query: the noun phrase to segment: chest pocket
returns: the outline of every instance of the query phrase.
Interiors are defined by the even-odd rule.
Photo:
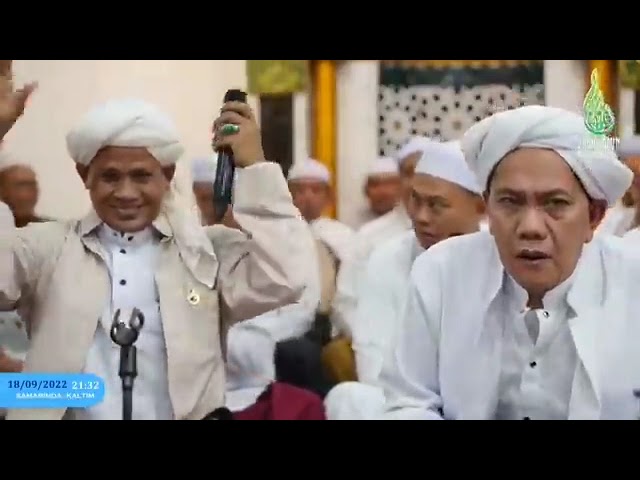
[[[320,275],[321,296],[318,309],[318,313],[326,315],[330,313],[332,304],[336,291],[336,281],[339,263],[337,259],[326,245],[321,240],[316,240],[316,247],[318,255]]]

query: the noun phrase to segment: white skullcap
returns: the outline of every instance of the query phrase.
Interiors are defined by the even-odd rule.
[[[631,156],[640,156],[640,136],[629,136],[621,139],[617,151],[620,158],[625,159]]]
[[[177,130],[171,119],[154,105],[135,99],[122,99],[109,101],[91,110],[80,122],[78,126],[69,132],[66,138],[68,151],[74,161],[85,166],[89,165],[99,150],[108,146],[119,147],[144,147],[164,166],[174,165],[183,154],[183,149],[179,142]]]
[[[416,167],[415,174],[425,174],[454,183],[471,192],[480,195],[483,193],[474,174],[466,163],[459,141],[442,143],[434,143],[427,148],[423,154]]]
[[[330,184],[330,174],[326,166],[316,160],[311,158],[308,158],[295,164],[290,170],[288,174],[288,181],[301,180],[315,180]]]
[[[213,184],[215,182],[215,178],[217,165],[217,159],[214,155],[209,157],[199,157],[192,160],[191,164],[192,182],[195,183],[209,183]]]
[[[433,143],[441,143],[425,137],[417,136],[412,136],[405,144],[405,145],[398,150],[394,157],[396,161],[400,163],[408,157],[413,154],[421,152],[426,148]]]
[[[585,126],[583,117],[577,114],[560,108],[533,105],[497,113],[473,125],[465,134],[462,140],[462,147],[466,160],[483,188],[486,188],[489,177],[500,160],[514,150],[521,147],[552,149],[564,159],[582,183],[589,196],[594,199],[604,200],[611,206],[624,194],[631,184],[633,176],[631,170],[618,160],[613,148],[606,148],[605,137],[597,137],[589,133]]]
[[[399,176],[398,164],[396,160],[392,158],[388,157],[379,157],[371,163],[367,176],[369,177],[373,177],[381,175],[392,175]]]

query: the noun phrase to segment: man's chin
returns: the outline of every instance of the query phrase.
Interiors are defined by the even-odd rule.
[[[120,232],[129,233],[133,233],[141,231],[148,227],[153,222],[144,218],[136,217],[128,218],[123,218],[111,219],[108,221],[104,221],[114,230]]]

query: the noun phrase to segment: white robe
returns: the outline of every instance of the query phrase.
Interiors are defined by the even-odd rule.
[[[434,246],[417,258],[412,270],[408,301],[394,352],[380,377],[387,399],[387,411],[383,418],[400,419],[493,419],[496,415],[504,346],[502,320],[487,313],[503,284],[504,271],[493,238],[484,232],[451,239]],[[569,404],[569,419],[637,419],[640,407],[632,392],[640,387],[640,350],[637,346],[640,335],[640,299],[636,292],[640,276],[640,258],[634,250],[626,247],[624,240],[609,236],[597,237],[585,247],[566,299],[573,312],[568,321],[578,358]]]
[[[348,261],[344,262],[338,275],[336,295],[333,304],[333,315],[343,331],[341,333],[352,337],[351,324],[353,322],[359,294],[359,285],[362,281],[362,275],[365,270],[367,261],[372,251],[376,248],[392,238],[412,228],[411,222],[403,206],[399,206],[390,212],[366,224],[360,228],[354,238],[353,247]]]
[[[339,384],[331,390],[325,400],[328,420],[362,420],[375,418],[383,412],[384,404],[384,395],[381,389],[376,387],[383,364],[396,336],[401,317],[401,311],[405,302],[411,268],[415,259],[423,250],[417,241],[414,231],[410,230],[394,237],[371,254],[362,280],[361,293],[354,317],[352,344],[356,359],[356,364],[359,382],[347,382]]]
[[[321,217],[309,223],[316,238],[322,242],[341,263],[345,261],[350,256],[353,245],[355,232],[348,226],[336,220],[324,217]]]

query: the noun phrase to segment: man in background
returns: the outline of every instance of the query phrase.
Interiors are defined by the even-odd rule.
[[[364,192],[368,202],[366,210],[362,212],[359,225],[365,224],[390,212],[397,206],[400,196],[401,180],[397,161],[389,157],[379,157],[370,165],[365,184]]]
[[[409,200],[407,207],[413,223],[413,229],[398,235],[374,251],[369,258],[363,278],[354,319],[351,325],[353,337],[352,344],[355,353],[358,382],[345,382],[332,389],[325,401],[328,420],[342,420],[375,419],[384,413],[385,402],[384,393],[378,382],[385,357],[390,354],[399,326],[408,290],[411,268],[417,256],[437,243],[450,237],[478,232],[484,212],[482,193],[475,176],[466,163],[458,141],[441,144],[438,155],[423,155],[416,168]]]
[[[4,202],[10,209],[13,215],[16,227],[21,228],[31,223],[47,221],[45,219],[36,215],[35,209],[39,199],[39,187],[36,174],[32,167],[21,163],[12,158],[8,153],[4,151],[0,153],[0,201]]]

